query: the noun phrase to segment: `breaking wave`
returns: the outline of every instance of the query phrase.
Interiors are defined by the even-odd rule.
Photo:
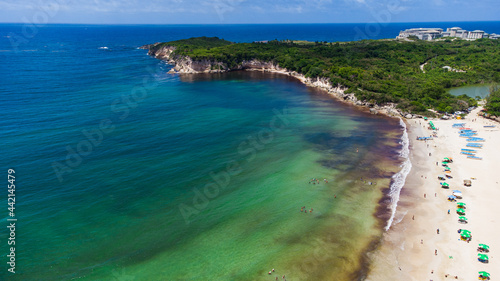
[[[390,187],[389,196],[391,200],[389,207],[391,210],[391,215],[389,219],[385,228],[386,231],[389,230],[394,220],[395,215],[400,196],[400,192],[405,183],[406,178],[411,169],[412,165],[409,156],[409,139],[406,125],[400,117],[400,124],[404,130],[401,138],[401,142],[402,148],[400,152],[400,156],[405,160],[401,165],[401,170],[392,177],[392,183]]]

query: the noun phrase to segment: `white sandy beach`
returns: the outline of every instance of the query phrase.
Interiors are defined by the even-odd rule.
[[[366,280],[375,281],[398,280],[457,280],[478,280],[478,271],[488,271],[491,275],[491,280],[500,280],[500,167],[500,124],[478,116],[479,108],[468,115],[465,120],[432,120],[438,129],[437,133],[438,137],[430,141],[417,141],[416,136],[429,136],[432,132],[426,128],[428,123],[421,119],[408,120],[411,153],[412,169],[401,192],[395,220],[390,230],[385,233],[381,247],[371,255],[373,265]],[[478,149],[477,156],[483,160],[470,159],[460,153],[462,148],[466,148],[466,139],[459,137],[458,129],[451,127],[455,123],[466,123],[466,127],[477,131],[477,136],[486,140],[482,149]],[[448,202],[447,198],[455,188],[463,192],[463,199],[457,201],[466,203],[466,215],[468,224],[458,223],[457,203]],[[444,174],[441,162],[444,157],[452,157],[454,162],[450,164],[452,178],[445,181],[450,184],[450,189],[441,188],[437,177]],[[477,248],[479,243],[490,245],[489,263],[483,264],[477,260]],[[471,231],[472,241],[468,243],[459,239],[458,229],[466,229]],[[476,178],[470,187],[465,187],[462,180]],[[496,128],[485,128],[484,125],[496,125]]]

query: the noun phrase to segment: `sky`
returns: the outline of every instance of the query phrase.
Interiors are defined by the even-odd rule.
[[[497,0],[332,0],[190,0],[0,0],[0,23],[22,23],[45,24],[55,23],[98,24],[231,24],[254,23],[358,23],[377,22],[381,23],[398,22],[432,22],[455,21],[500,21],[500,4]]]

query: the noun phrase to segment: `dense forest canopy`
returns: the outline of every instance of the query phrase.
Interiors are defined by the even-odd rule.
[[[367,40],[352,42],[337,42],[333,43],[321,42],[309,43],[290,40],[248,43],[234,43],[215,37],[198,37],[159,44],[152,47],[152,50],[167,46],[176,46],[175,56],[187,56],[194,60],[206,60],[223,63],[227,68],[234,68],[243,61],[255,59],[274,63],[284,68],[303,74],[308,77],[328,77],[334,86],[339,84],[348,88],[347,92],[354,93],[358,99],[378,104],[397,103],[400,109],[416,113],[431,114],[427,109],[432,108],[441,112],[452,112],[465,109],[476,104],[476,100],[465,95],[457,97],[451,95],[445,90],[448,88],[474,84],[500,82],[500,40],[481,39],[473,41],[447,39],[442,41],[425,41]]]

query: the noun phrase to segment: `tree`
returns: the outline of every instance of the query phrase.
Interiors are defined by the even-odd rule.
[[[486,99],[486,103],[485,107],[488,113],[492,114],[493,115],[500,116],[500,87],[499,85],[495,85],[490,87],[490,92]]]

